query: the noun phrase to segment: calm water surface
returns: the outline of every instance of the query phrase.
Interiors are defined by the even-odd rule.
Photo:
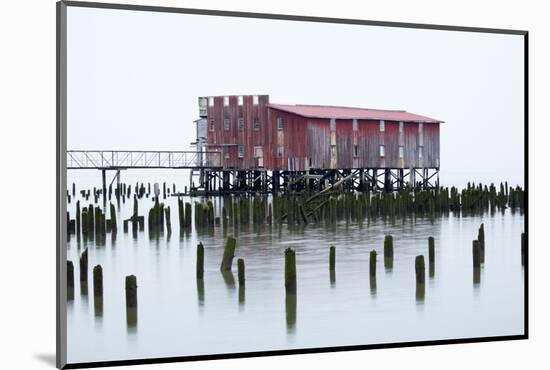
[[[360,224],[341,222],[332,229],[310,226],[304,229],[288,231],[288,227],[239,230],[217,228],[212,234],[191,233],[180,236],[178,223],[176,197],[164,200],[171,207],[173,233],[169,238],[166,233],[157,240],[150,240],[146,229],[135,237],[122,233],[122,220],[132,216],[132,201],[121,204],[118,214],[119,232],[114,240],[108,235],[104,246],[70,240],[67,247],[67,258],[75,264],[75,298],[67,304],[68,346],[68,362],[80,362],[273,350],[523,334],[524,278],[520,255],[520,239],[524,224],[523,215],[510,213],[471,217],[444,216],[433,220],[423,219],[389,222],[374,220]],[[414,257],[422,253],[427,258],[428,236],[434,236],[436,244],[435,274],[431,279],[426,271],[426,287],[424,300],[416,300]],[[285,299],[283,250],[288,247],[296,250],[298,291],[296,301]],[[126,319],[124,277],[131,274],[136,274],[138,285],[138,304],[137,325],[128,327]],[[485,225],[486,257],[479,284],[473,283],[472,242],[482,221]],[[236,236],[237,243],[233,275],[223,276],[219,270],[226,235]],[[95,309],[91,268],[98,264],[103,267],[104,297],[102,313]],[[89,293],[83,296],[78,281],[79,271],[78,256],[87,247],[89,251]],[[394,235],[394,265],[391,271],[385,270],[383,260],[383,237],[386,233]],[[205,266],[204,285],[198,284],[195,275],[196,245],[201,240],[205,247]],[[372,290],[369,283],[368,254],[373,248],[378,252],[376,289]],[[246,266],[246,288],[237,286],[236,258],[244,258]],[[336,246],[336,273],[332,282],[328,267],[328,249],[331,244]],[[140,215],[145,215],[153,202],[145,197],[140,202]],[[67,206],[73,219],[75,200]],[[218,208],[221,200],[214,199]]]

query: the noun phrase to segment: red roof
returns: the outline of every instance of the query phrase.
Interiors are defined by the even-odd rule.
[[[330,106],[308,105],[293,105],[269,104],[269,107],[309,118],[359,119],[383,120],[394,121],[415,122],[436,123],[444,122],[443,121],[425,116],[398,110],[387,110],[360,108]]]

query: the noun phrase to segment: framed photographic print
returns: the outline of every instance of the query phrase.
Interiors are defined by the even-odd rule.
[[[528,197],[527,168],[527,31],[297,16],[63,1],[57,4],[58,47],[57,104],[57,210],[58,368],[71,368],[473,342],[527,338]]]

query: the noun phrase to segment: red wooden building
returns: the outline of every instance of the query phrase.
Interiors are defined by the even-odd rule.
[[[229,171],[227,177],[234,171],[241,172],[241,177],[250,171],[283,176],[287,181],[289,176],[331,177],[340,170],[343,176],[354,170],[360,170],[359,182],[365,180],[377,186],[377,176],[385,174],[384,185],[394,176],[398,185],[402,186],[409,175],[409,182],[416,183],[416,174],[426,183],[431,179],[429,170],[436,174],[440,166],[440,120],[403,111],[312,105],[286,105],[269,103],[269,95],[246,95],[242,96],[216,96],[199,98],[201,122],[207,126],[206,151],[220,152],[222,171]],[[279,184],[278,179],[273,179],[273,183]]]

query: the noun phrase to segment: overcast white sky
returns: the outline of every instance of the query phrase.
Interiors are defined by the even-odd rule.
[[[441,130],[441,184],[462,186],[468,180],[488,182],[506,180],[523,186],[523,83],[523,40],[521,36],[267,20],[68,7],[68,149],[115,149],[188,150],[195,133],[192,121],[198,117],[197,97],[202,95],[269,94],[271,102],[294,104],[321,104],[404,110],[444,120]]]

